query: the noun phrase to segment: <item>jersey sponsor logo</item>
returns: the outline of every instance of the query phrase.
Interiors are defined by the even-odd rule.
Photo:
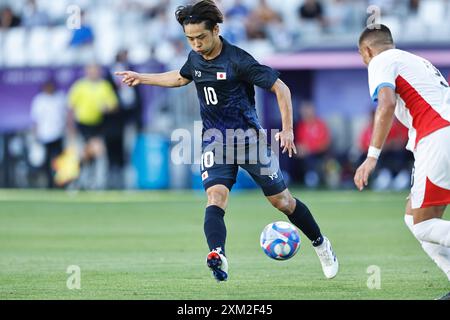
[[[217,80],[226,80],[227,78],[227,73],[225,72],[217,72]]]
[[[269,175],[269,177],[272,181],[276,179],[278,179],[278,175],[276,171],[275,173]]]
[[[206,180],[209,176],[208,171],[205,171],[202,175],[202,181]]]
[[[199,78],[203,75],[202,74],[201,71],[199,71],[195,70],[195,76]]]

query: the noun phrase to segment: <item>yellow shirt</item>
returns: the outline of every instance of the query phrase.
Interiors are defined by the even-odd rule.
[[[99,125],[103,120],[103,112],[110,111],[117,109],[118,101],[116,95],[110,83],[105,80],[102,80],[95,82],[84,79],[81,79],[74,83],[69,92],[69,105],[73,108],[76,121],[81,124],[91,126]]]

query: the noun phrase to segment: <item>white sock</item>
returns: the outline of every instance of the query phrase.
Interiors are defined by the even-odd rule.
[[[443,245],[441,246],[450,247],[450,221],[435,218],[418,223],[413,226],[413,231],[416,238],[422,241]]]
[[[445,247],[440,245],[429,242],[418,240],[421,245],[423,249],[427,254],[446,275],[450,282],[450,248]],[[405,215],[404,219],[405,223],[413,234],[414,235],[413,229],[414,225],[413,220],[413,216],[409,215]]]

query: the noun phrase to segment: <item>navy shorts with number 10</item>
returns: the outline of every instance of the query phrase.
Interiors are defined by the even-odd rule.
[[[247,171],[253,179],[261,188],[266,197],[275,195],[280,193],[287,189],[280,167],[278,159],[269,145],[264,146],[266,153],[264,159],[260,161],[259,156],[253,161],[248,160],[254,157],[249,154],[255,155],[249,151],[253,148],[249,146],[242,147],[241,154],[245,154],[245,160],[236,155],[236,160],[227,162],[224,155],[227,151],[223,151],[221,155],[217,155],[217,150],[208,151],[205,147],[203,150],[200,168],[204,189],[207,190],[211,187],[217,185],[225,185],[231,191],[233,186],[236,182],[236,178],[240,167]],[[218,162],[218,158],[223,160]],[[237,153],[237,147],[234,152]]]

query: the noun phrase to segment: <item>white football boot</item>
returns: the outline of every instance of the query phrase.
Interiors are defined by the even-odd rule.
[[[324,237],[324,240],[322,244],[314,248],[318,256],[322,266],[323,272],[326,278],[331,279],[336,276],[338,272],[339,266],[338,260],[333,250],[330,242],[328,238]]]
[[[209,253],[206,260],[207,264],[207,265],[213,273],[214,278],[219,282],[224,281],[226,281],[228,277],[228,264],[227,259],[223,254],[221,248],[216,248]]]
[[[448,293],[437,299],[434,300],[450,300],[450,292],[448,292]]]

